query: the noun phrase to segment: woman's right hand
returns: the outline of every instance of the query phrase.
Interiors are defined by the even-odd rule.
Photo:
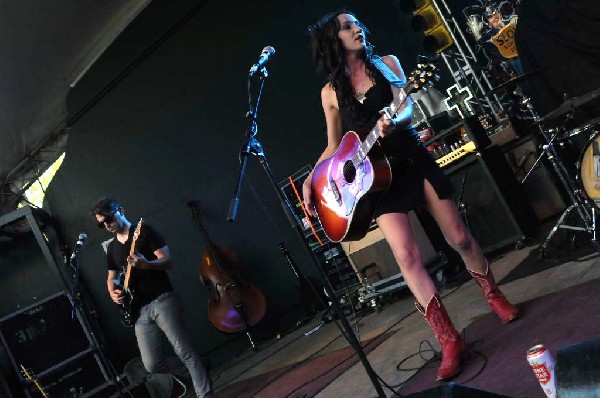
[[[308,214],[313,217],[318,217],[314,207],[312,192],[311,176],[308,176],[304,182],[302,187],[303,191],[303,196],[304,206]]]

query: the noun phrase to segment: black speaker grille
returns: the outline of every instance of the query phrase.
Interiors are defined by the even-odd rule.
[[[72,309],[70,299],[61,292],[0,320],[0,330],[5,347],[13,358],[16,366],[22,365],[37,374],[84,351],[90,347],[90,342],[77,316],[72,317]]]

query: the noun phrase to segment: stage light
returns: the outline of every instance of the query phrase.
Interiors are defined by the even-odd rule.
[[[430,53],[441,53],[454,43],[452,36],[448,30],[443,18],[437,11],[435,6],[431,0],[399,0],[399,6],[402,12],[414,14],[411,20],[411,26],[414,31],[418,32],[422,31],[425,35],[423,42],[424,50]]]

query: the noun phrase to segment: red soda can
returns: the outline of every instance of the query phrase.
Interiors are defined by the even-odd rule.
[[[556,391],[555,366],[554,360],[547,348],[541,344],[537,344],[528,350],[526,354],[527,360],[547,397],[554,398],[557,396]]]
[[[428,127],[427,127],[417,131],[420,138],[420,140],[424,142],[433,137],[434,133],[432,129]],[[438,142],[434,142],[427,146],[427,150],[430,152],[434,152],[440,145],[440,143]]]

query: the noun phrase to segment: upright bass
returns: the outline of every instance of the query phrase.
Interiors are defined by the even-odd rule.
[[[194,202],[190,200],[187,204],[206,242],[206,249],[202,256],[199,266],[200,279],[209,292],[208,307],[208,316],[210,321],[218,330],[228,333],[232,333],[244,331],[258,323],[264,317],[266,310],[266,302],[263,292],[254,284],[243,279],[239,270],[239,261],[237,255],[232,251],[224,247],[216,246],[211,240],[200,219]]]

